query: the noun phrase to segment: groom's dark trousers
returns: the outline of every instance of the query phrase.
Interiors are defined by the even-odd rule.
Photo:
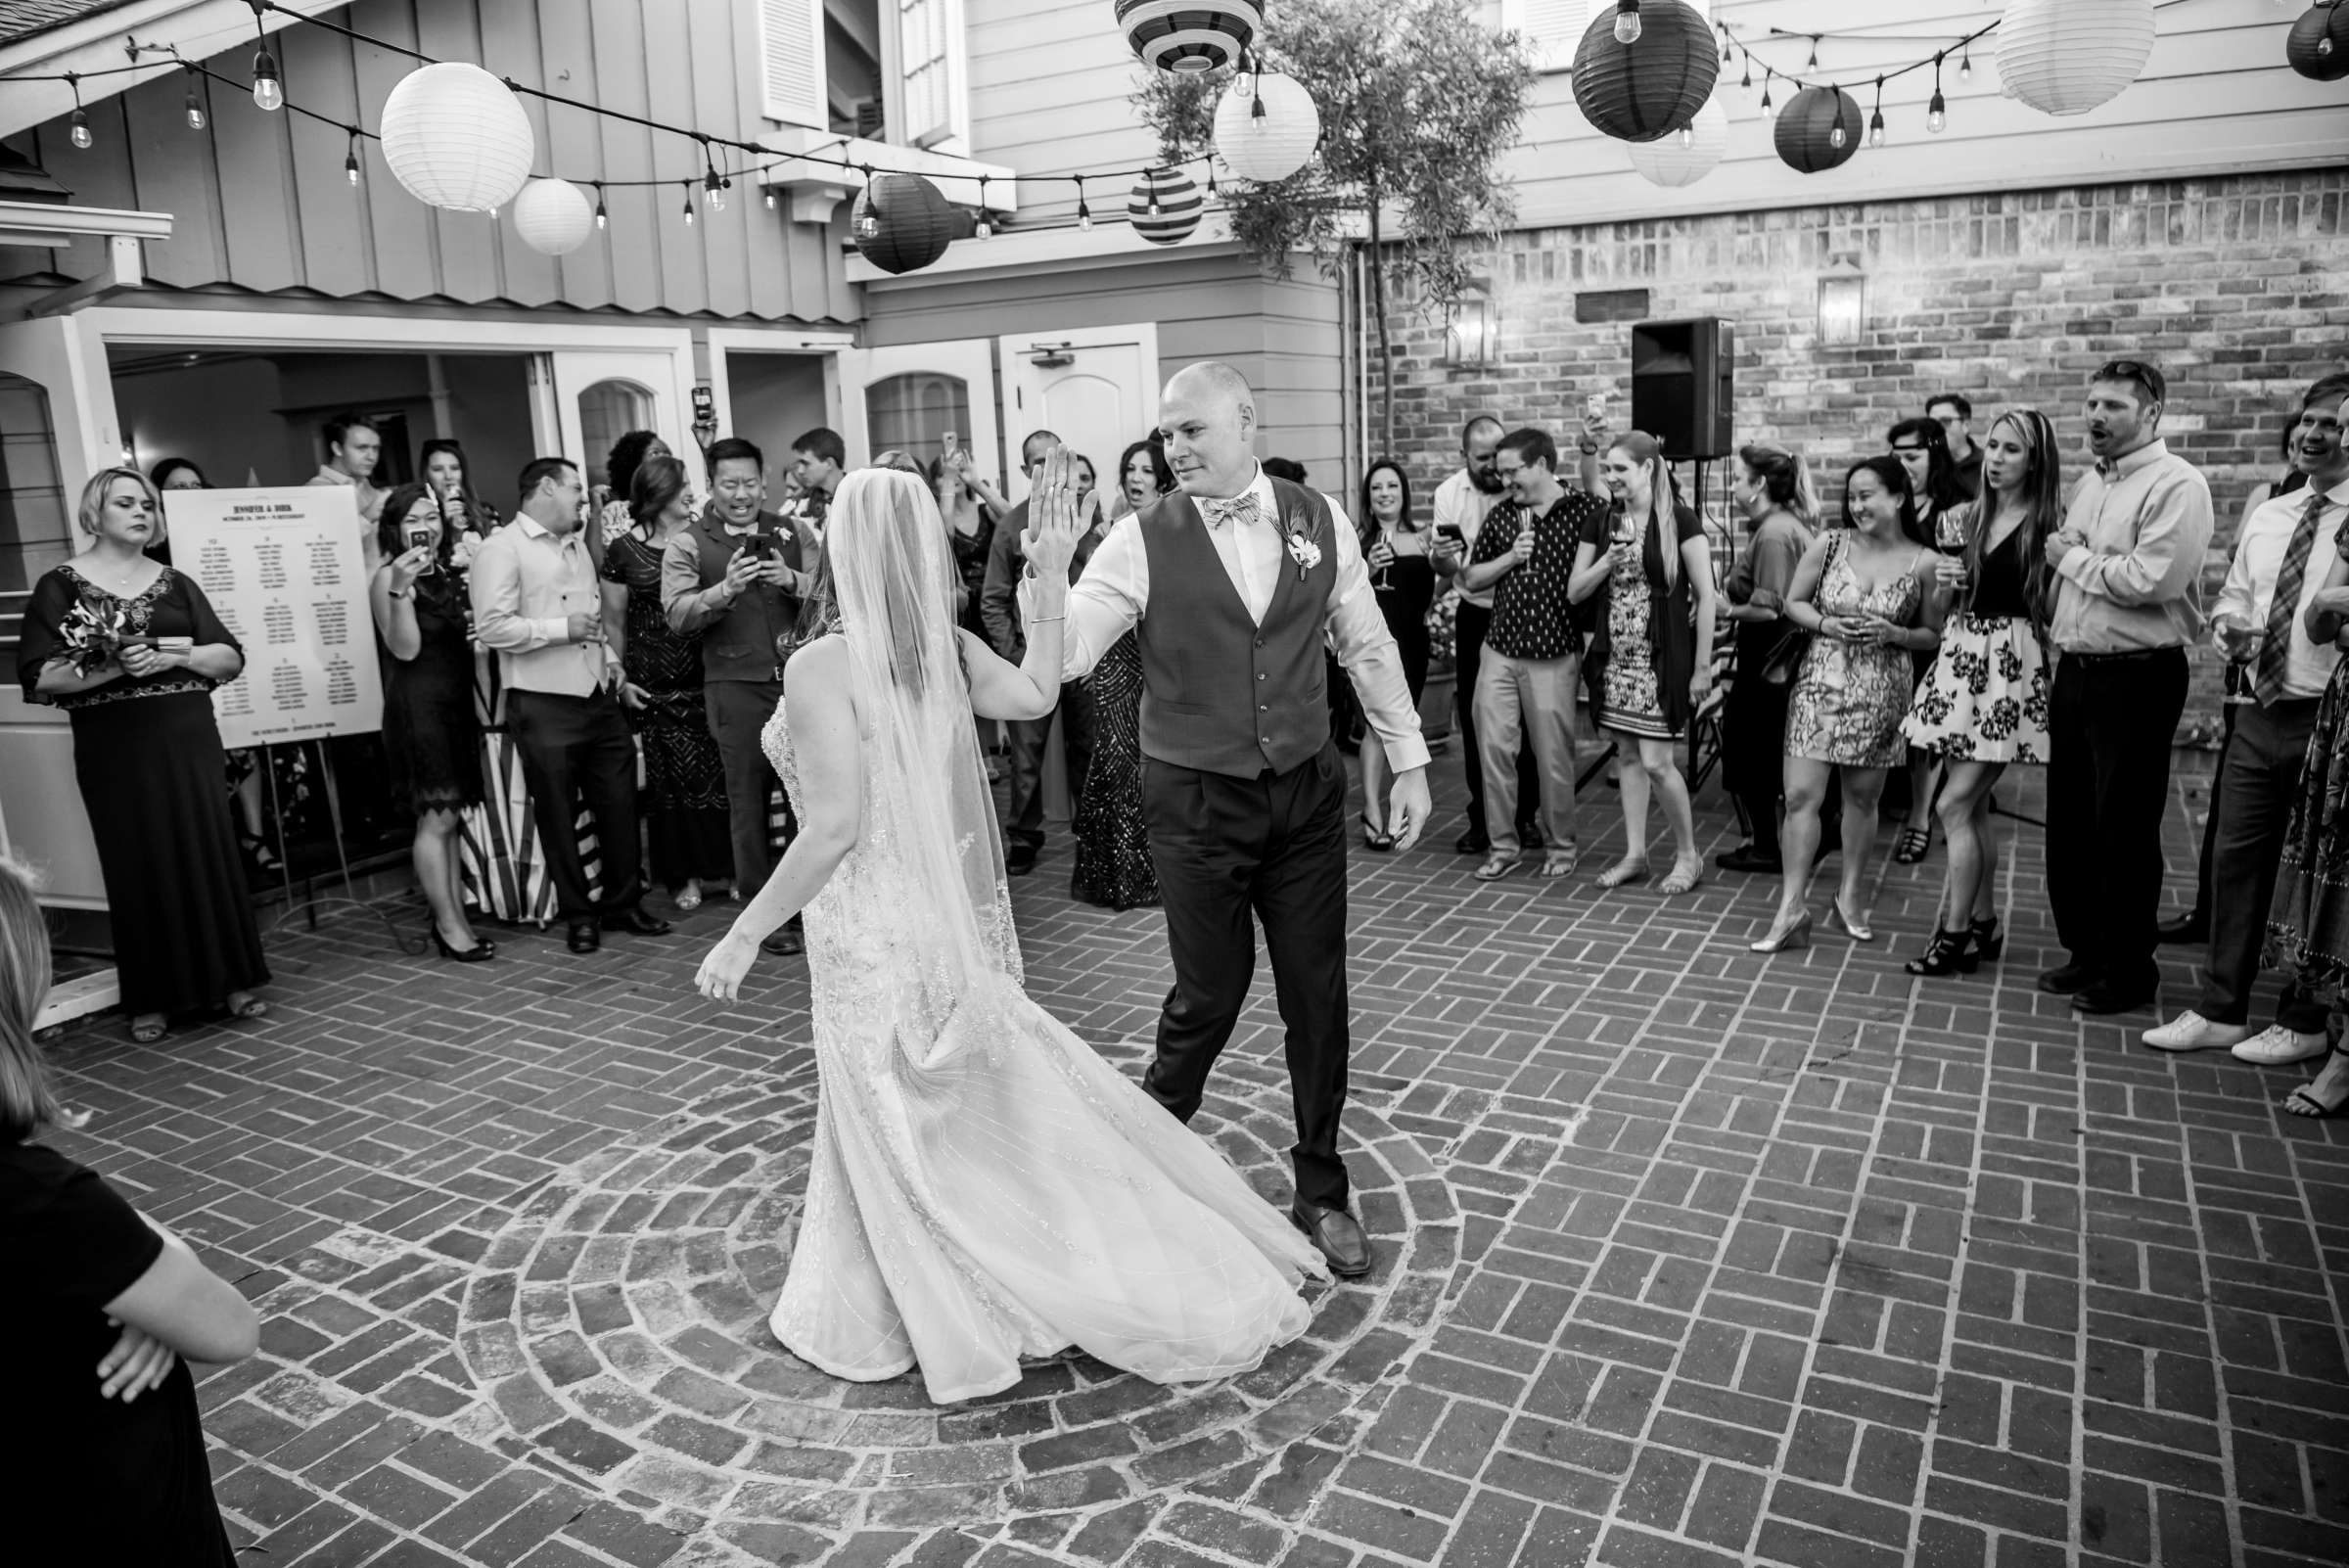
[[[1341,1209],[1348,1205],[1348,1176],[1338,1153],[1338,1127],[1346,1091],[1350,1040],[1345,960],[1347,914],[1346,774],[1333,745],[1288,771],[1242,778],[1144,759],[1143,808],[1177,980],[1162,1011],[1155,1060],[1144,1079],[1145,1090],[1185,1123],[1198,1111],[1210,1070],[1232,1034],[1253,982],[1255,954],[1254,920],[1262,920],[1283,1020],[1299,1141],[1292,1151],[1297,1196],[1306,1203]]]

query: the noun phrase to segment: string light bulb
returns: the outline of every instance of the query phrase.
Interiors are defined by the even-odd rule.
[[[594,182],[597,198],[594,215],[594,222],[598,231],[608,230],[608,212],[605,200],[604,188],[601,182]]]
[[[1721,63],[1726,66],[1731,61],[1731,40],[1726,23],[1718,24],[1722,37]]]
[[[203,131],[207,123],[206,113],[197,91],[194,71],[191,67],[190,79],[184,101],[186,123],[192,131]]]
[[[1935,58],[1935,79],[1934,90],[1929,101],[1926,128],[1930,134],[1941,134],[1947,127],[1947,104],[1943,91],[1941,74],[1944,57],[1938,53]]]
[[[1810,35],[1810,52],[1806,67],[1807,70],[1818,70],[1819,64],[1818,51],[1821,35]]]
[[[1880,74],[1875,80],[1875,97],[1868,129],[1868,145],[1872,148],[1880,148],[1885,145],[1887,137],[1885,121],[1881,107],[1882,94],[1884,78]]]
[[[704,200],[710,211],[714,213],[721,212],[725,208],[724,185],[713,167],[705,176],[703,183]]]
[[[1744,58],[1742,77],[1739,86],[1750,93],[1753,87],[1753,80],[1751,74],[1751,57],[1749,52]]]
[[[73,95],[75,105],[69,116],[69,140],[76,149],[87,151],[93,146],[94,140],[79,95],[78,73],[69,71],[63,74]]]
[[[1830,88],[1836,95],[1836,113],[1830,129],[1829,144],[1831,148],[1839,150],[1846,146],[1849,138],[1842,107],[1843,95],[1839,85]]]
[[[348,126],[346,130],[348,138],[345,167],[348,184],[356,188],[360,180],[360,167],[358,154],[358,144],[359,130],[354,126]]]
[[[769,211],[775,210],[777,207],[777,199],[774,191],[771,186],[764,189],[762,201],[764,208]]]
[[[692,181],[688,180],[683,182],[684,196],[682,207],[683,219],[686,226],[691,227],[695,225],[697,220],[693,203]]]
[[[1081,232],[1089,232],[1093,227],[1093,221],[1084,195],[1084,182],[1082,176],[1075,176],[1078,200],[1077,210],[1077,226]],[[1262,107],[1260,101],[1258,111],[1261,115]]]
[[[1628,46],[1636,43],[1643,34],[1643,25],[1639,13],[1639,0],[1618,0],[1617,13],[1613,26],[1613,38],[1620,44]]]
[[[1970,82],[1973,73],[1970,62],[1970,44],[1961,46],[1961,57],[1958,74],[1958,78],[1961,84]]]
[[[1693,125],[1681,125],[1677,134],[1679,146],[1682,148],[1692,147],[1694,140]]]
[[[975,237],[982,241],[990,239],[993,231],[988,200],[989,176],[981,175],[979,182],[979,202],[975,227]]]
[[[1766,73],[1759,106],[1762,116],[1767,120],[1774,120],[1775,112],[1771,93],[1771,82],[1774,73],[1770,68],[1766,66]]]

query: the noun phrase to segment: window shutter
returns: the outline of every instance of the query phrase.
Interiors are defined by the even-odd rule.
[[[763,113],[770,120],[829,130],[823,40],[823,0],[760,0],[759,15],[762,68]]]
[[[1589,20],[1587,0],[1501,0],[1502,27],[1520,32],[1539,69],[1544,71],[1564,71],[1572,68],[1574,55]]]
[[[961,0],[897,0],[904,124],[901,139],[913,145],[926,147],[968,136],[967,91]]]

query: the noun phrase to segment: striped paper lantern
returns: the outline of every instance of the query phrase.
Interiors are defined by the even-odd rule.
[[[1146,171],[1131,189],[1127,208],[1134,234],[1151,243],[1170,246],[1179,243],[1194,233],[1204,213],[1205,196],[1198,184],[1179,167]]]
[[[1237,64],[1240,54],[1263,29],[1263,8],[1253,0],[1116,0],[1116,21],[1136,57],[1151,68],[1185,73],[1199,73]]]
[[[2156,34],[2154,0],[2014,0],[2003,15],[1994,36],[2000,77],[2017,99],[2050,115],[2077,115],[2107,103],[2136,81],[2149,56]]]
[[[511,88],[482,68],[468,63],[448,62],[422,67],[398,80],[386,100],[380,120],[381,152],[400,185],[419,200],[444,210],[492,211],[509,204],[527,181],[534,156],[534,137],[530,120]]]

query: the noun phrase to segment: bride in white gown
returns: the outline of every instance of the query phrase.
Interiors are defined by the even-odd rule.
[[[801,831],[773,875],[704,962],[696,983],[709,996],[734,998],[764,936],[804,909],[820,1101],[805,1212],[771,1329],[789,1351],[837,1377],[877,1381],[919,1364],[931,1399],[945,1404],[999,1392],[1020,1380],[1020,1360],[1075,1348],[1165,1384],[1243,1373],[1309,1325],[1301,1279],[1326,1276],[1319,1255],[1227,1162],[1026,995],[992,808],[971,717],[1041,718],[1059,699],[1067,567],[1081,530],[1069,455],[1046,463],[1025,543],[1038,590],[1024,663],[1015,668],[955,624],[953,560],[934,499],[916,480],[886,469],[852,472],[834,497],[813,603],[826,630],[789,660],[785,701],[763,737],[797,810]]]

